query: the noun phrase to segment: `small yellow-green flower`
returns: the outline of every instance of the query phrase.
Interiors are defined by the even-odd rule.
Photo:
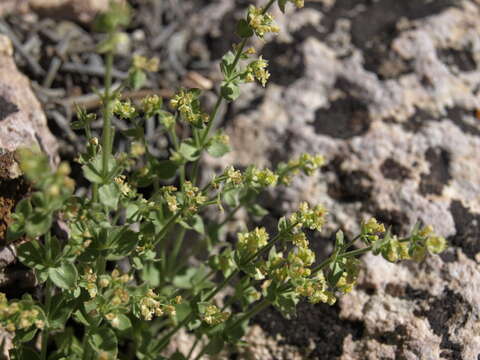
[[[129,100],[123,102],[117,99],[114,103],[113,108],[113,113],[121,118],[126,119],[130,119],[134,117],[136,113],[136,110]]]
[[[266,33],[278,33],[280,29],[275,23],[273,17],[268,13],[264,13],[264,9],[253,6],[255,5],[250,5],[248,10],[247,21],[250,26],[254,32],[258,37],[263,38]]]
[[[268,61],[264,60],[260,55],[259,59],[258,59],[250,63],[247,67],[244,76],[245,82],[252,82],[256,79],[261,83],[263,87],[265,87],[268,79],[269,79],[270,75],[269,71],[267,69],[268,65]]]
[[[149,59],[143,56],[138,55],[134,55],[133,58],[133,66],[138,69],[147,71],[151,72],[155,72],[158,71],[159,65],[159,58],[155,57]]]

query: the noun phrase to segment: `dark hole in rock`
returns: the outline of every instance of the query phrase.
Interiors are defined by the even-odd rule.
[[[441,61],[450,66],[456,66],[459,70],[464,71],[473,71],[477,69],[477,65],[475,60],[471,49],[464,49],[460,50],[456,49],[441,49],[436,51]]]
[[[393,331],[389,331],[383,332],[378,335],[378,341],[383,344],[392,345],[397,345],[401,343],[406,336],[407,334],[407,330],[405,326],[403,325],[397,325]]]
[[[433,147],[426,150],[425,157],[430,164],[430,173],[422,175],[419,190],[422,195],[434,194],[441,195],[444,187],[451,179],[450,170],[450,154],[444,149],[437,147]]]
[[[267,43],[261,52],[264,58],[269,61],[269,70],[271,74],[270,81],[283,86],[288,86],[297,80],[304,76],[305,68],[303,52],[296,45],[292,44],[280,43],[275,41]]]
[[[5,119],[6,118],[10,115],[19,111],[19,108],[14,104],[6,100],[4,97],[0,96],[0,121]]]
[[[420,108],[416,107],[415,112],[406,122],[402,123],[402,127],[406,130],[412,132],[418,132],[422,127],[426,125],[427,122],[435,120],[435,116],[430,113]]]
[[[406,284],[404,291],[404,295],[400,298],[418,300],[418,301],[422,300],[426,300],[431,297],[431,294],[427,291],[426,290],[413,288],[410,284]]]
[[[386,284],[385,289],[385,293],[391,296],[396,297],[401,297],[405,296],[405,288],[402,284],[391,282],[390,282]]]
[[[477,117],[474,111],[469,110],[459,107],[447,108],[447,117],[463,131],[476,136],[480,136],[480,122]],[[466,121],[469,117],[472,121],[470,123]]]
[[[463,326],[472,312],[472,308],[462,297],[462,296],[447,288],[444,292],[441,297],[431,298],[429,309],[422,314],[427,318],[434,333],[442,338],[440,346],[442,350],[440,357],[446,359],[461,359],[463,346],[462,344],[454,343],[450,338],[449,332],[456,329],[449,329],[453,326],[460,328]],[[452,318],[456,319],[450,324]],[[463,321],[459,320],[463,317]]]
[[[406,167],[399,163],[395,160],[391,158],[387,158],[381,165],[380,170],[385,178],[402,181],[410,177],[410,170]]]
[[[206,39],[208,47],[210,51],[211,60],[215,60],[219,59],[229,51],[232,49],[232,44],[238,42],[238,35],[236,35],[236,30],[237,22],[241,19],[246,10],[241,8],[248,6],[248,2],[240,0],[241,1],[236,1],[235,7],[238,10],[231,11],[225,14],[221,21],[218,34],[208,34]]]
[[[346,18],[352,20],[351,31],[353,44],[364,52],[365,68],[378,74],[380,78],[393,78],[413,71],[410,63],[391,56],[390,45],[397,35],[396,23],[403,18],[414,20],[437,14],[449,7],[454,6],[460,2],[453,0],[382,0],[378,1],[368,0],[337,0],[332,8],[327,10],[320,4],[306,2],[306,6],[316,8],[324,11],[325,15],[322,21],[328,32],[332,31],[338,18]]]
[[[360,170],[348,171],[341,170],[341,160],[337,158],[333,160],[329,168],[337,175],[337,180],[333,183],[328,183],[328,192],[329,196],[338,201],[350,203],[350,202],[365,201],[371,197],[373,186],[373,179],[365,172]]]
[[[333,359],[342,354],[342,347],[344,339],[350,334],[355,341],[363,336],[364,330],[364,326],[362,322],[344,320],[340,319],[338,306],[331,306],[322,303],[313,305],[302,301],[297,308],[297,316],[290,320],[284,319],[280,313],[271,307],[255,318],[255,322],[259,324],[263,329],[274,337],[278,334],[282,335],[284,339],[284,343],[304,348],[308,347],[309,343],[313,341],[315,345],[315,349],[310,353],[308,358],[315,359]]]
[[[11,179],[8,177],[10,167],[12,166],[15,160],[13,153],[7,153],[0,156],[0,245],[5,245],[5,238],[8,226],[11,222],[11,213],[14,212],[15,207],[20,200],[30,191],[30,187],[26,180],[22,177]]]
[[[342,92],[344,95],[331,102],[329,107],[318,109],[315,114],[314,129],[316,133],[330,136],[336,138],[347,139],[364,134],[369,130],[372,120],[369,114],[366,104],[359,98],[361,90],[354,84],[352,84],[347,80],[339,78],[334,87]]]
[[[448,238],[449,243],[450,243],[461,248],[467,257],[475,259],[476,254],[480,252],[480,214],[470,212],[468,208],[464,207],[460,201],[454,200],[449,207],[455,223],[456,234]]]

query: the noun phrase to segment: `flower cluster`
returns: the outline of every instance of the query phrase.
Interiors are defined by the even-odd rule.
[[[183,189],[185,196],[184,203],[185,201],[185,210],[187,215],[191,215],[197,213],[199,207],[206,203],[207,197],[203,194],[199,188],[195,186],[189,181],[185,181],[183,185],[184,185]]]
[[[162,194],[165,201],[169,210],[173,213],[175,213],[178,209],[178,203],[176,195],[174,194],[177,190],[177,188],[173,186],[165,186],[161,188],[161,190]]]
[[[378,240],[379,239],[379,235],[384,234],[386,230],[384,225],[380,223],[374,218],[370,218],[365,222],[364,220],[361,224],[361,229],[362,239],[368,244]]]
[[[249,232],[240,233],[237,235],[238,239],[238,249],[240,253],[242,258],[250,256],[254,254],[268,243],[269,235],[264,227],[260,228],[256,227],[253,231]]]
[[[132,194],[132,190],[130,186],[126,182],[126,178],[124,175],[120,175],[116,177],[115,176],[114,181],[117,185],[120,191],[124,196],[128,196]]]
[[[8,302],[4,293],[0,293],[0,322],[5,329],[10,332],[14,332],[18,330],[27,330],[33,326],[38,329],[44,329],[46,317],[40,307],[33,305],[33,301],[29,300],[24,300]]]
[[[393,262],[410,259],[416,261],[423,261],[427,255],[427,251],[432,254],[437,254],[443,252],[447,246],[447,242],[445,238],[434,234],[433,227],[429,225],[419,229],[416,227],[410,236],[404,239],[400,239],[395,235],[390,234],[390,232],[385,230],[385,226],[373,218],[361,223],[361,238],[368,244],[373,244],[373,250],[375,254],[381,253],[386,260]]]
[[[153,95],[145,98],[141,101],[142,108],[146,116],[149,117],[153,116],[161,110],[163,103],[162,99],[157,95]]]
[[[349,257],[350,258],[343,258],[339,260],[338,265],[342,268],[343,272],[340,278],[335,286],[337,290],[343,293],[351,292],[357,281],[360,268],[360,262],[358,259]]]
[[[210,119],[208,114],[202,112],[200,108],[199,98],[200,92],[194,89],[190,90],[183,89],[171,99],[170,104],[174,109],[178,110],[184,120],[194,126],[199,127],[203,124],[208,123]]]
[[[226,321],[230,317],[230,313],[228,312],[222,312],[217,306],[213,305],[207,305],[203,311],[201,315],[202,321],[211,326],[214,326],[222,323]]]
[[[135,107],[132,104],[130,100],[124,101],[122,101],[118,99],[116,99],[113,104],[113,113],[119,117],[126,120],[131,119],[137,114]]]
[[[182,303],[182,298],[179,296],[175,297],[173,300],[169,301],[158,295],[151,289],[148,289],[146,293],[142,296],[137,304],[139,308],[141,316],[143,319],[148,321],[153,319],[153,315],[159,317],[164,315],[175,316],[176,314],[176,309],[175,305]]]
[[[94,272],[92,268],[86,268],[84,273],[81,277],[79,284],[80,287],[82,287],[87,290],[88,293],[91,298],[95,298],[96,297],[98,293],[97,280],[97,276]]]
[[[295,224],[299,227],[307,228],[311,230],[315,230],[320,231],[325,223],[325,218],[327,214],[327,210],[321,205],[317,205],[311,208],[307,202],[302,202],[299,207],[298,211],[291,215],[290,220],[291,223]]]
[[[304,0],[288,0],[292,3],[298,8],[303,8],[304,6]]]
[[[150,72],[154,72],[158,71],[159,67],[159,59],[156,57],[149,59],[143,56],[139,55],[134,55],[133,58],[133,64],[134,68],[147,71]]]
[[[414,231],[410,238],[410,242],[408,252],[411,258],[415,261],[423,261],[427,254],[427,251],[433,254],[438,254],[444,251],[447,247],[447,242],[445,238],[440,236],[436,235],[432,226],[428,225],[417,231]]]
[[[260,55],[259,59],[258,59],[250,63],[245,70],[244,77],[245,82],[252,82],[256,79],[261,83],[263,87],[265,87],[268,79],[269,79],[270,75],[269,71],[267,69],[268,65],[268,61],[264,60]]]
[[[325,278],[323,272],[319,272],[312,278],[308,278],[298,284],[295,289],[296,293],[303,297],[307,297],[310,303],[316,304],[320,302],[327,303],[332,306],[336,301],[335,295],[332,291],[328,290],[328,286]]]
[[[292,159],[287,163],[283,163],[279,164],[277,171],[279,175],[279,179],[281,183],[286,185],[290,184],[293,175],[297,175],[301,170],[305,175],[310,176],[314,174],[314,172],[324,165],[325,161],[324,157],[318,154],[316,155],[312,155],[307,153],[303,153],[296,159]]]
[[[144,155],[146,151],[145,145],[139,142],[132,142],[131,144],[130,153],[132,157],[136,158],[140,157]]]
[[[263,8],[255,7],[254,5],[250,5],[248,10],[247,21],[249,25],[253,31],[258,37],[263,38],[266,33],[278,33],[280,29],[275,23],[273,17],[269,14],[264,12]]]
[[[233,186],[237,186],[242,184],[243,182],[243,176],[240,170],[235,170],[234,166],[230,166],[225,170],[226,182],[228,184],[232,184]]]
[[[257,187],[264,188],[270,186],[275,186],[278,180],[278,175],[273,172],[269,169],[265,169],[261,170],[253,166],[249,166],[251,167],[247,168],[244,174],[244,179],[247,186],[255,188]]]

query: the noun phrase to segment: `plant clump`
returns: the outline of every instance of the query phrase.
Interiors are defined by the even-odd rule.
[[[430,226],[416,226],[406,238],[392,234],[389,228],[372,218],[362,223],[360,235],[348,238],[338,230],[333,253],[320,262],[311,247],[310,233],[322,231],[329,214],[322,205],[303,202],[295,212],[280,219],[274,235],[261,226],[239,232],[233,242],[227,242],[225,226],[242,207],[258,222],[269,212],[257,203],[261,191],[290,184],[294,176],[312,176],[326,162],[321,155],[302,154],[272,169],[250,166],[242,170],[229,166],[206,181],[200,182],[201,157],[205,153],[218,158],[230,152],[229,137],[215,127],[220,106],[239,97],[241,84],[257,80],[264,87],[269,79],[268,62],[247,46],[251,37],[264,37],[279,30],[268,10],[277,3],[283,12],[288,2],[302,8],[304,1],[270,0],[262,7],[250,6],[245,18],[238,23],[237,32],[241,39],[222,59],[220,66],[224,77],[216,104],[210,113],[203,109],[199,89],[180,89],[169,102],[156,95],[147,97],[138,104],[121,98],[123,89],[140,89],[149,72],[158,70],[158,60],[135,56],[127,80],[118,87],[112,87],[111,71],[116,49],[126,36],[120,29],[128,24],[130,11],[125,5],[116,5],[98,20],[98,29],[107,33],[99,48],[106,58],[105,90],[102,94],[102,139],[92,136],[91,125],[97,116],[80,109],[72,128],[84,130],[87,138],[86,150],[77,157],[85,178],[91,184],[89,196],[77,196],[69,165],[64,162],[54,171],[39,150],[25,148],[19,152],[22,171],[35,189],[31,196],[19,202],[8,230],[8,240],[29,239],[18,248],[18,257],[24,265],[34,270],[42,292],[24,295],[19,301],[0,296],[0,325],[13,336],[14,348],[10,350],[11,359],[163,359],[163,351],[180,329],[185,328],[196,336],[197,340],[188,354],[176,353],[172,359],[189,359],[218,354],[226,345],[240,343],[250,320],[265,308],[273,306],[287,317],[294,316],[297,302],[304,299],[312,303],[334,304],[339,296],[354,289],[360,269],[359,255],[370,252],[392,262],[407,260],[421,261],[429,254],[437,254],[446,248],[446,240],[436,235]],[[169,143],[169,155],[158,159],[150,153],[143,129],[147,118],[157,118]],[[125,119],[131,127],[122,133],[129,138],[131,146],[124,152],[114,151],[113,116]],[[59,239],[51,228],[60,216],[68,227],[68,236]],[[218,209],[217,217],[207,216],[206,208]],[[228,287],[232,289],[231,297],[223,298],[221,291]],[[201,266],[192,266],[189,259],[201,259]],[[182,139],[178,128],[189,134]],[[39,344],[40,354],[35,353],[35,344]]]

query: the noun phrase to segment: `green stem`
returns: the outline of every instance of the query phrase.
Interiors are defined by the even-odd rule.
[[[183,228],[179,231],[174,243],[173,248],[171,255],[170,257],[169,255],[169,272],[172,276],[176,273],[174,271],[177,263],[178,259],[177,259],[181,249],[185,235],[186,231],[186,229],[182,227]]]
[[[108,163],[112,148],[113,130],[111,125],[112,107],[111,87],[112,79],[113,59],[114,57],[113,52],[108,52],[106,56],[105,64],[106,68],[105,79],[105,89],[103,99],[103,121],[102,144],[102,174],[104,179],[106,179],[109,171],[108,167]]]
[[[176,221],[180,216],[182,214],[182,210],[184,209],[180,209],[176,214],[171,217],[170,218],[156,237],[153,243],[153,245],[155,245],[159,243],[163,238],[165,236],[169,229]]]
[[[42,336],[42,341],[41,358],[42,360],[46,360],[47,358],[47,351],[49,336],[49,327],[48,320],[43,331]],[[50,280],[49,279],[46,281],[45,294],[45,313],[49,316],[51,304],[52,294],[52,289]]]

